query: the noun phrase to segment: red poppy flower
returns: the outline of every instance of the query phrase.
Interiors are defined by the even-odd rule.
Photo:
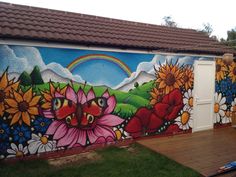
[[[166,120],[172,120],[176,118],[179,112],[183,107],[183,102],[182,95],[179,89],[176,89],[171,92],[163,97],[162,101],[156,104],[155,103],[154,110],[155,114],[159,117]]]
[[[153,111],[143,107],[139,109],[129,122],[125,128],[125,132],[126,131],[131,134],[132,138],[136,138],[146,134],[144,133],[151,133],[156,131],[158,127],[159,127],[163,124],[163,120],[157,117],[153,112]]]

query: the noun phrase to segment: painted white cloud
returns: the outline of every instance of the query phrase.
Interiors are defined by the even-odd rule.
[[[70,79],[71,80],[78,82],[84,82],[84,80],[78,75],[73,75],[68,69],[57,63],[53,62],[46,65],[43,60],[38,49],[34,47],[16,46],[0,45],[0,64],[1,62],[0,69],[0,73],[4,72],[7,67],[9,67],[8,71],[10,72],[8,73],[16,73],[20,74],[24,71],[31,72],[36,65],[39,66],[40,70],[42,71],[48,69],[49,69],[61,76],[61,77]]]

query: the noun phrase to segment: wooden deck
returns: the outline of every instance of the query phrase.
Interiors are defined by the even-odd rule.
[[[199,132],[188,134],[177,135],[169,137],[159,138],[152,138],[140,140],[137,142],[149,148],[170,158],[201,173],[204,176],[208,176],[213,173],[215,173],[218,168],[229,162],[236,160],[236,129],[230,127],[222,128],[206,131]],[[236,177],[236,172],[235,172],[220,176],[224,177]]]

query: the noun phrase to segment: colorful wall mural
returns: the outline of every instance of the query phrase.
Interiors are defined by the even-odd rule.
[[[93,145],[109,143],[131,138],[137,138],[142,136],[171,134],[181,132],[191,132],[193,119],[193,60],[206,59],[195,56],[162,55],[114,52],[91,50],[69,49],[22,46],[0,45],[0,158],[19,157],[53,151],[78,147],[82,148]],[[236,79],[232,77],[230,66],[227,72],[222,67],[223,77],[220,73],[217,89],[219,105],[219,109],[229,111],[235,107],[235,101],[227,97],[229,93],[223,92],[224,87],[228,87],[229,83],[233,83]],[[225,102],[232,104],[233,108],[222,106]],[[219,111],[220,117],[223,111]],[[221,118],[220,123],[224,123]]]
[[[214,110],[215,114],[214,121],[216,126],[218,126],[224,124],[230,123],[231,121],[232,112],[236,112],[236,64],[235,62],[231,62],[223,61],[223,60],[219,58],[217,59],[216,60],[216,73],[215,94],[215,101]]]

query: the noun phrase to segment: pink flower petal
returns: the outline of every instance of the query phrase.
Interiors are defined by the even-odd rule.
[[[70,145],[72,142],[72,141],[76,139],[77,142],[77,139],[75,138],[78,138],[77,133],[78,135],[78,130],[75,128],[70,128],[65,136],[58,141],[57,144],[58,147]]]
[[[59,126],[64,122],[62,121],[54,120],[50,125],[47,130],[46,133],[46,134],[51,135],[53,135],[56,131]]]
[[[76,143],[76,144],[73,145],[73,148],[80,147],[81,147],[81,145]]]
[[[73,101],[75,103],[77,103],[77,96],[75,92],[71,86],[68,86],[66,90],[66,98]]]
[[[77,132],[74,138],[68,147],[69,148],[75,147],[74,146],[77,142],[79,135],[79,130],[77,128]]]
[[[64,98],[64,96],[58,92],[55,92],[55,97],[58,98]]]
[[[91,100],[95,98],[95,94],[93,90],[93,88],[91,88],[88,93],[87,96],[87,101]]]
[[[109,114],[103,116],[97,120],[97,124],[101,125],[110,126],[115,126],[120,124],[124,122],[124,119],[122,119],[119,117],[115,115]]]
[[[94,133],[92,130],[88,130],[87,133],[90,143],[92,143],[93,144],[98,138]]]
[[[53,134],[53,139],[57,140],[62,138],[64,136],[66,136],[64,135],[68,132],[68,128],[69,129],[65,123],[64,123],[60,125],[57,129],[54,135]]]
[[[55,116],[54,115],[50,110],[50,109],[46,110],[42,110],[42,113],[44,117],[49,118],[54,118]]]
[[[106,142],[114,142],[114,139],[111,137],[107,137],[106,140]]]
[[[79,136],[77,142],[79,144],[83,146],[87,145],[86,144],[86,131],[82,130],[79,130]]]
[[[108,98],[107,103],[108,106],[104,112],[104,114],[111,114],[109,113],[113,112],[114,109],[116,105],[116,98],[113,96],[112,96]]]
[[[107,89],[103,94],[102,97],[104,97],[108,99],[110,96],[109,92],[108,91]]]
[[[103,137],[99,137],[96,141],[95,143],[98,144],[102,144],[106,142],[106,139]]]
[[[87,99],[86,100],[86,96],[83,90],[81,89],[80,88],[77,94],[78,102],[79,103],[84,104],[85,103]]]
[[[112,129],[111,131],[111,128],[105,126],[101,126],[97,125],[94,129],[95,136],[96,134],[98,137],[102,137],[106,138],[110,136],[114,138],[116,137],[115,133],[114,133]]]

